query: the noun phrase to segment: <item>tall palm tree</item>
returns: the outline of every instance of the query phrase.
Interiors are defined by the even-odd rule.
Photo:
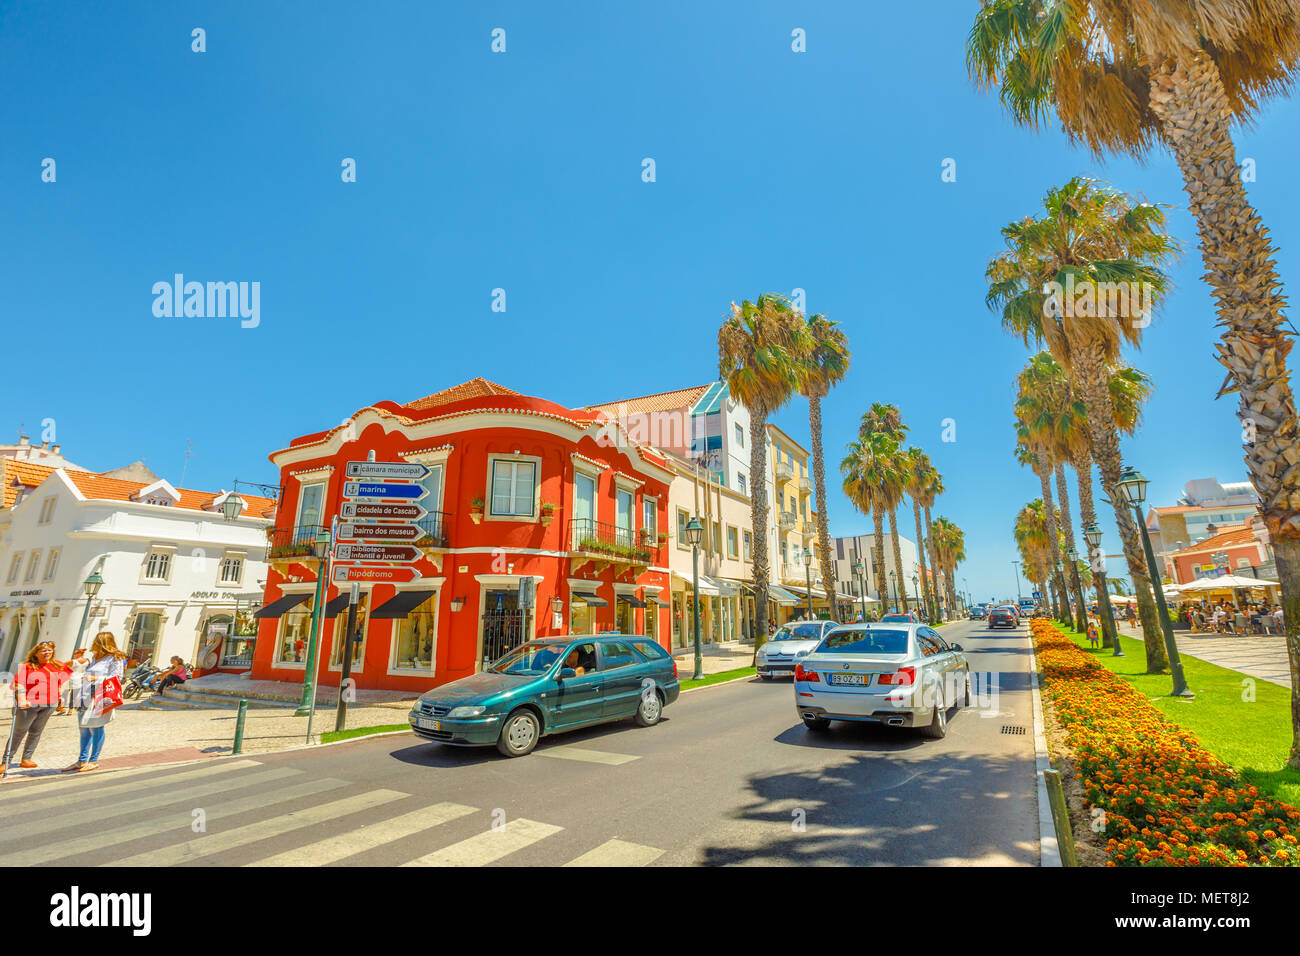
[[[879,597],[884,571],[883,551],[881,544],[883,537],[883,515],[891,496],[890,487],[899,480],[896,471],[897,442],[888,434],[881,431],[863,434],[846,448],[846,454],[840,465],[843,491],[852,504],[861,512],[872,516],[875,532],[872,552]],[[882,607],[887,606],[888,597],[884,596]]]
[[[879,489],[879,503],[889,518],[895,566],[899,579],[897,593],[901,600],[901,610],[907,611],[907,601],[901,581],[903,573],[900,542],[897,529],[896,510],[905,495],[905,463],[901,457],[901,447],[909,428],[904,424],[898,407],[890,403],[875,402],[862,417],[858,434],[863,436],[882,435],[889,439],[888,463],[882,471],[883,482]],[[888,606],[888,581],[883,554],[883,543],[877,537],[878,569],[878,587],[886,587],[885,606]]]
[[[943,566],[946,578],[949,606],[955,608],[957,604],[955,581],[955,572],[958,565],[965,559],[964,544],[964,533],[956,524],[941,516],[934,521],[934,528],[941,562]]]
[[[1284,302],[1274,246],[1246,194],[1232,136],[1232,124],[1249,122],[1269,96],[1290,90],[1300,61],[1300,0],[1216,0],[1212,3],[1139,0],[998,0],[980,7],[967,46],[967,66],[982,85],[1001,85],[1001,100],[1018,123],[1034,127],[1053,109],[1070,139],[1086,143],[1095,154],[1117,150],[1141,157],[1157,143],[1169,147],[1178,162],[1199,233],[1202,256],[1224,330],[1217,358],[1229,371],[1222,390],[1239,392],[1238,415],[1246,429],[1245,457],[1274,550],[1282,593],[1292,680],[1292,744],[1288,765],[1300,769],[1300,468],[1294,467],[1300,422],[1286,364],[1291,342],[1282,326]]]
[[[822,434],[821,400],[847,375],[850,359],[847,337],[837,324],[820,313],[807,318],[807,331],[811,346],[800,365],[800,392],[808,400],[812,450],[814,483],[817,505],[818,558],[828,605],[832,610],[837,606],[836,595],[835,566],[831,558]]]
[[[1049,540],[1046,528],[1046,518],[1043,500],[1039,498],[1026,504],[1017,515],[1013,527],[1013,533],[1021,558],[1021,563],[1027,577],[1042,594],[1047,594]]]
[[[989,308],[1001,309],[1003,329],[1045,347],[1063,367],[1086,408],[1091,449],[1112,504],[1141,615],[1149,673],[1164,671],[1166,658],[1137,525],[1120,490],[1121,458],[1108,385],[1108,368],[1118,364],[1123,343],[1138,347],[1150,310],[1161,302],[1170,282],[1163,270],[1177,254],[1177,244],[1164,232],[1165,218],[1161,207],[1136,202],[1109,186],[1078,177],[1046,194],[1042,216],[1010,223],[1001,230],[1008,249],[991,260],[987,269]],[[1131,314],[1128,302],[1107,293],[1131,283],[1141,294],[1140,315]],[[1093,295],[1069,298],[1080,287]]]
[[[921,517],[921,503],[926,497],[932,475],[935,470],[927,454],[919,448],[908,448],[905,453],[903,472],[906,492],[912,499],[920,576],[921,593],[918,597],[925,611],[925,617],[932,622],[937,620],[933,599],[933,589],[927,571],[925,540]]]
[[[808,352],[807,324],[784,296],[763,293],[757,300],[731,304],[731,313],[718,330],[719,373],[731,393],[750,413],[750,478],[753,576],[755,609],[755,657],[767,634],[767,609],[769,580],[768,523],[769,508],[766,472],[766,426],[769,415],[787,403],[799,387],[801,357]]]
[[[1055,615],[1058,621],[1064,622],[1068,620],[1068,595],[1061,569],[1063,559],[1059,545],[1058,523],[1055,508],[1048,508],[1045,513],[1047,550],[1045,557],[1051,587],[1050,592],[1055,597]],[[1017,425],[1017,443],[1015,451],[1016,460],[1023,467],[1029,467],[1040,481],[1044,502],[1052,501],[1050,482],[1051,468],[1047,450],[1036,447],[1026,425]]]
[[[930,565],[934,579],[934,591],[937,617],[943,617],[940,598],[938,554],[932,531],[932,510],[938,498],[945,490],[941,474],[936,470],[931,472],[928,480],[925,485],[920,503],[925,515],[925,542],[917,544],[919,549],[929,551]]]

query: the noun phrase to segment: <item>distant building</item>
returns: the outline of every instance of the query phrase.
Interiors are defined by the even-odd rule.
[[[1149,507],[1146,520],[1154,551],[1158,554],[1180,550],[1211,537],[1216,530],[1249,522],[1258,511],[1259,498],[1250,482],[1219,483],[1214,477],[1188,481],[1177,505]]]
[[[867,608],[880,610],[882,605],[897,607],[900,578],[911,608],[919,602],[920,567],[916,544],[905,536],[899,535],[899,548],[902,560],[902,575],[895,559],[891,535],[886,530],[882,542],[886,574],[884,582],[877,579],[872,553],[875,536],[871,534],[834,538],[832,544],[833,557],[839,589],[853,596],[855,607],[862,602],[864,582]],[[855,565],[860,560],[863,567],[862,577],[855,572]],[[894,578],[888,577],[893,570]]]
[[[81,471],[87,470],[63,457],[61,453],[62,445],[45,442],[38,446],[32,445],[29,436],[19,433],[17,445],[0,444],[0,458],[46,467],[52,469],[61,467]]]

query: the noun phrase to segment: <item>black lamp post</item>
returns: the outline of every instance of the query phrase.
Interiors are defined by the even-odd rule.
[[[693,587],[694,591],[693,608],[694,673],[693,679],[698,680],[703,678],[699,604],[699,548],[703,537],[704,527],[697,517],[692,517],[685,527],[686,538],[693,551],[693,572],[694,576]]]
[[[1127,501],[1134,509],[1135,517],[1141,530],[1150,581],[1154,594],[1174,684],[1172,696],[1191,698],[1195,696],[1187,687],[1163,592],[1163,588],[1141,509],[1149,482],[1141,473],[1130,467],[1121,476],[1119,486]]]
[[[1094,523],[1083,529],[1083,535],[1089,547],[1092,560],[1092,567],[1098,598],[1099,611],[1102,618],[1103,640],[1103,647],[1113,646],[1113,656],[1124,657],[1116,631],[1114,617],[1109,600],[1108,586],[1106,581],[1105,560],[1101,548],[1102,530]]]
[[[814,615],[812,606],[811,583],[810,570],[813,556],[810,550],[804,548],[802,555],[802,561],[805,567],[806,577],[806,589],[807,619],[812,620]]]
[[[98,571],[93,571],[82,585],[86,596],[86,603],[74,646],[74,653],[81,648],[85,628],[92,599],[97,595],[104,582]]]
[[[854,572],[859,581],[861,614],[864,622],[867,619],[866,606],[865,602],[866,588],[866,583],[864,577],[865,568],[864,564],[859,557],[854,564]]]
[[[896,571],[890,568],[889,573],[890,590],[892,593],[892,600],[898,600],[898,585],[896,579]]]

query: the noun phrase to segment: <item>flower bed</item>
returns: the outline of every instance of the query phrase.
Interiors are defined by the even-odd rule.
[[[1259,794],[1255,787],[1243,785],[1232,768],[1201,747],[1193,735],[1162,716],[1141,694],[1099,664],[1047,620],[1033,619],[1031,627],[1045,688],[1078,770],[1087,802],[1103,811],[1108,865],[1173,866],[1295,866],[1300,858],[1295,831],[1300,825],[1300,809]]]

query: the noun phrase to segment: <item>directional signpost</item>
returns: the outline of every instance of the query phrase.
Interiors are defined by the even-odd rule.
[[[350,566],[338,565],[334,567],[333,583],[340,584],[349,582],[398,583],[407,583],[418,577],[419,573],[415,568],[408,566],[377,566],[356,565]]]
[[[423,553],[413,543],[427,534],[417,523],[429,513],[419,502],[428,492],[418,482],[431,472],[424,464],[404,462],[353,461],[346,464],[343,502],[336,531],[334,582],[338,584],[361,582],[406,583],[418,577],[419,573],[413,566]]]
[[[339,522],[337,538],[344,540],[389,541],[413,541],[421,537],[423,531],[418,525],[406,523],[373,524],[346,522]]]
[[[386,482],[346,481],[344,485],[344,497],[354,499],[403,499],[414,501],[424,498],[428,491],[418,484]]]
[[[359,519],[400,520],[417,521],[427,516],[429,512],[419,504],[372,502],[359,502],[347,501],[342,504],[339,517],[345,520]]]
[[[417,482],[428,476],[430,469],[423,464],[406,462],[353,461],[346,464],[346,477],[350,479],[378,479]]]
[[[336,548],[336,558],[340,561],[355,562],[413,562],[420,557],[420,549],[412,545],[364,544],[339,544]]]

